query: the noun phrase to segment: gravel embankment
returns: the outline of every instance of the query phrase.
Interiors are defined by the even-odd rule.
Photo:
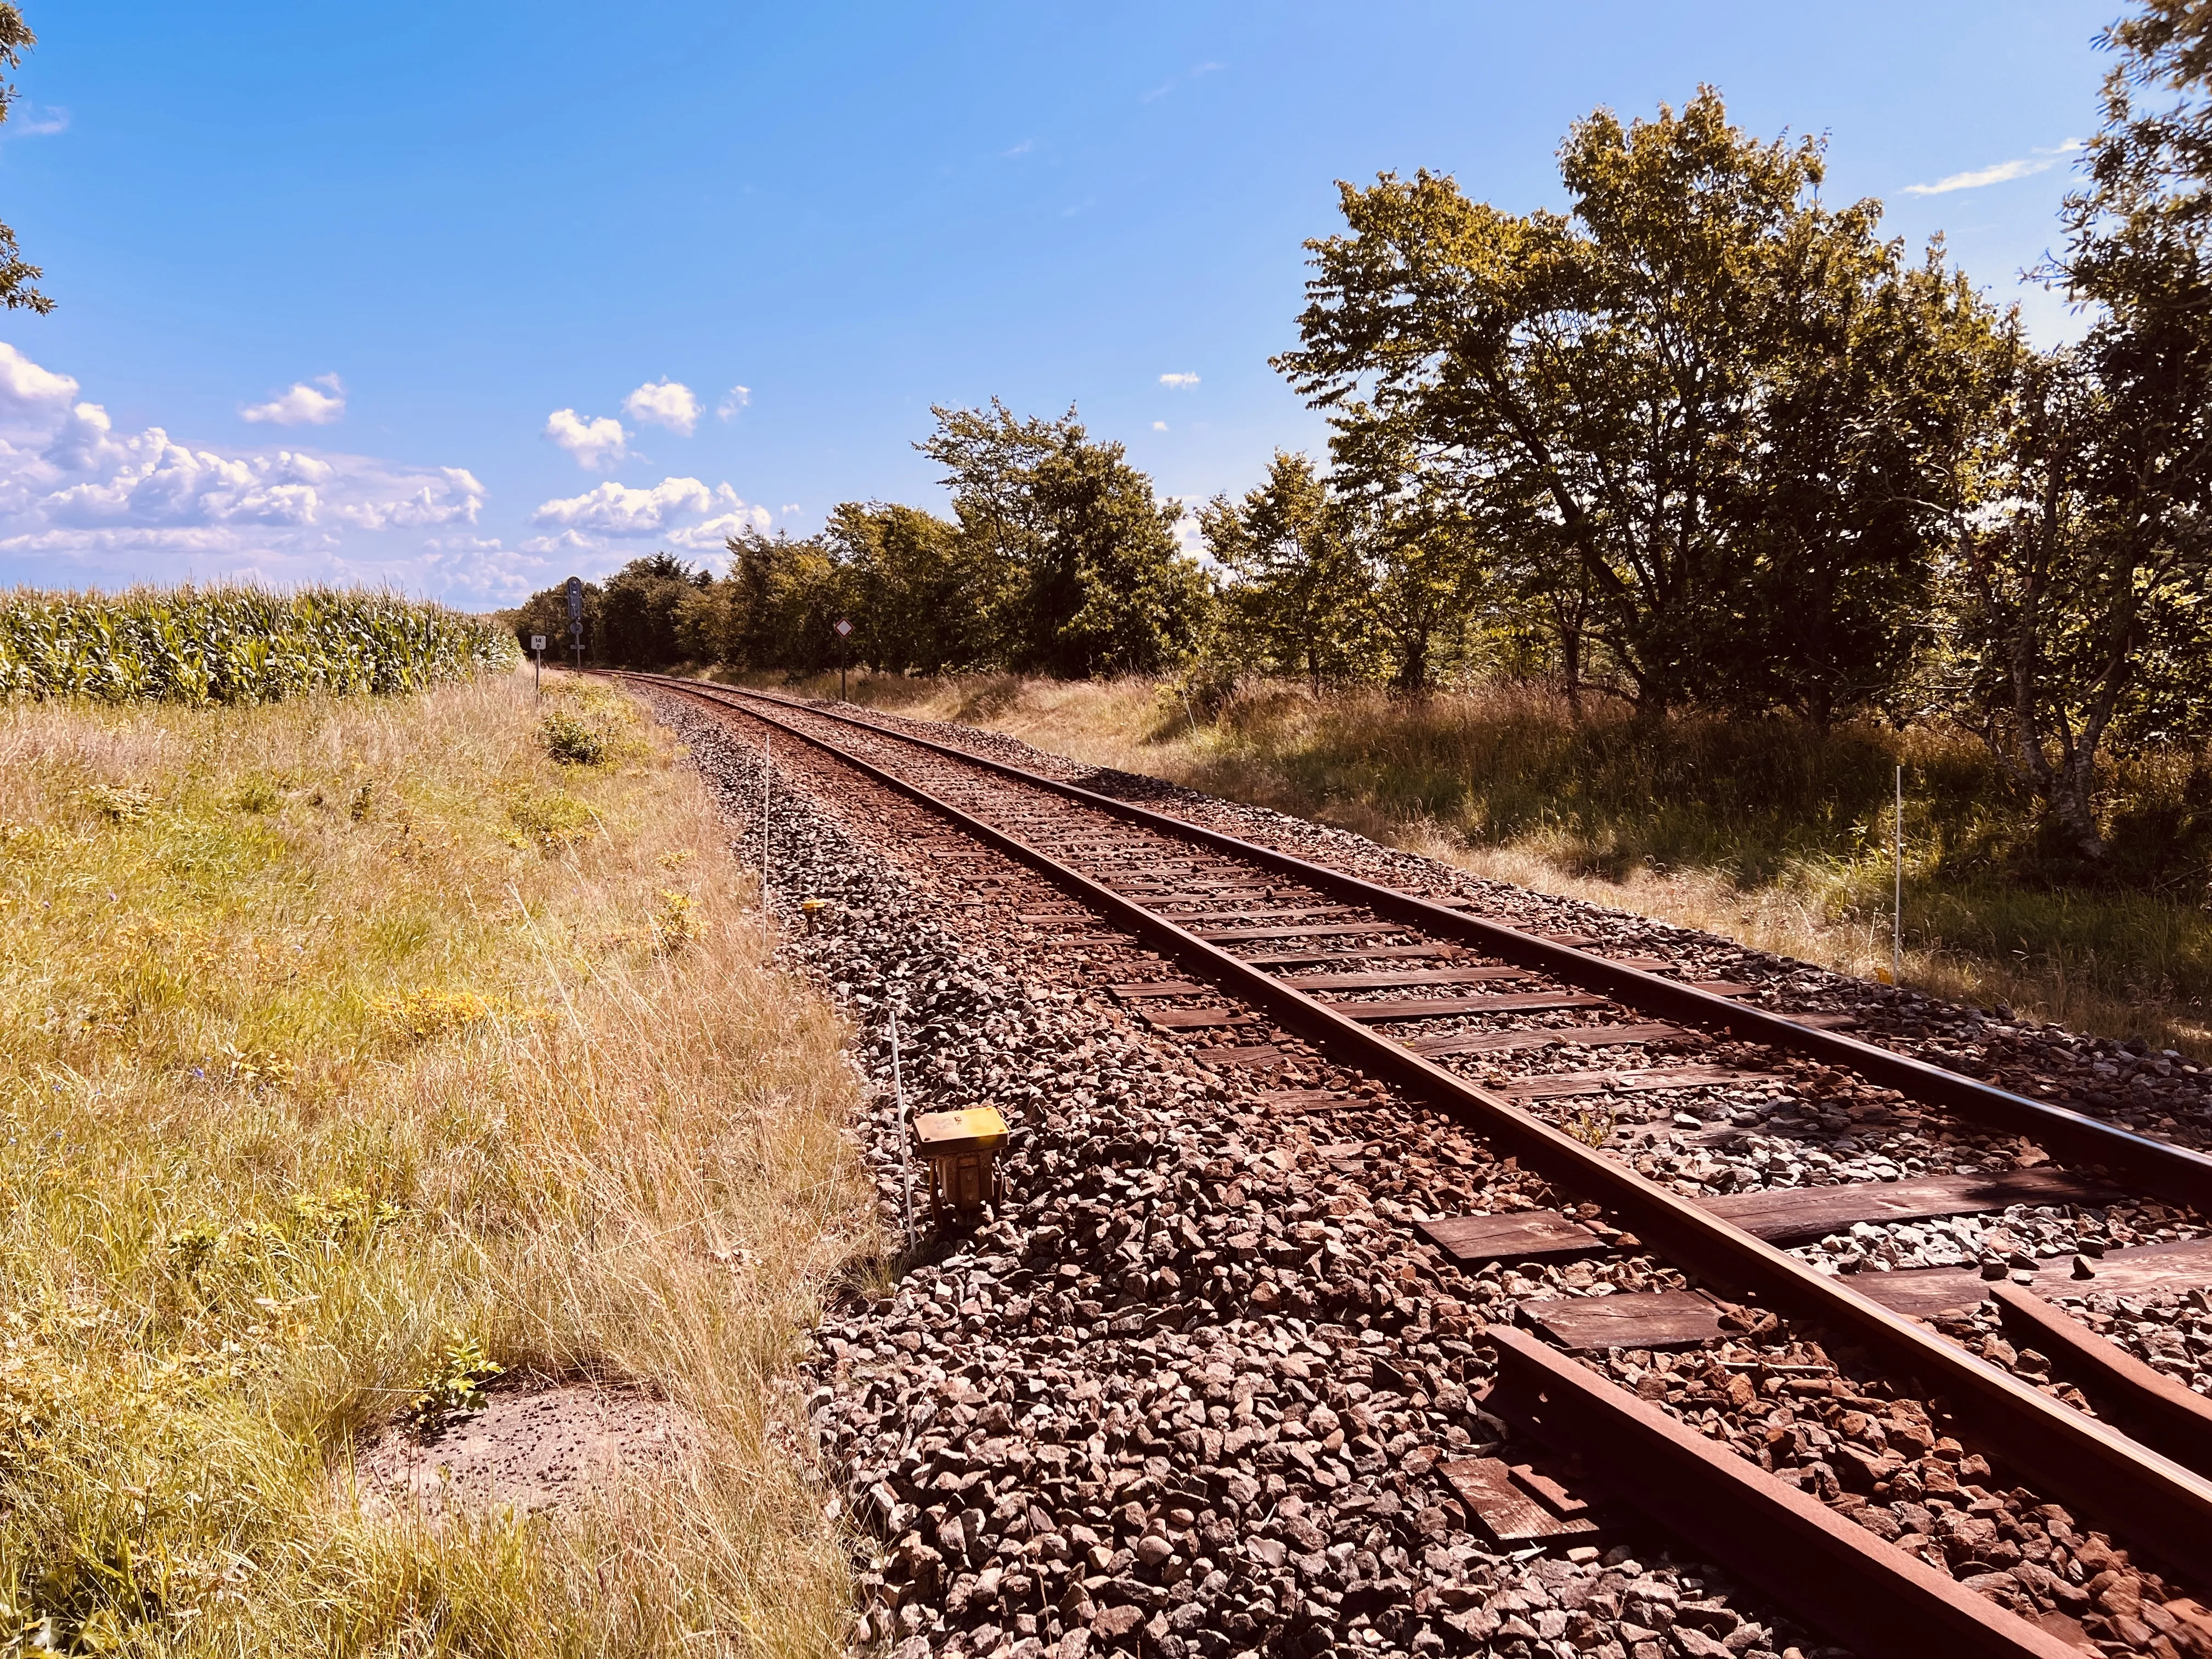
[[[984,729],[864,710],[878,721],[1407,890],[1476,899],[1485,913],[1534,931],[1571,933],[1592,939],[1608,952],[1662,954],[1694,969],[1693,977],[1724,975],[1765,987],[1764,1006],[1796,1012],[1848,1012],[1861,1022],[1858,1034],[1962,1073],[2110,1119],[2143,1133],[2212,1150],[2212,1075],[2175,1051],[2154,1051],[2139,1041],[2094,1038],[2052,1024],[2020,1020],[2008,1007],[1982,1009],[1943,1002],[1908,988],[1880,986],[1644,916],[1488,880],[1343,830],[1201,793],[1161,780],[1081,764]]]
[[[791,954],[834,990],[863,1030],[858,1060],[876,1091],[866,1131],[889,1226],[896,1230],[901,1188],[884,1010],[900,1006],[913,1109],[995,1103],[1018,1127],[996,1220],[970,1240],[927,1248],[890,1284],[858,1286],[823,1329],[813,1419],[857,1517],[881,1545],[863,1565],[870,1611],[860,1639],[923,1654],[1073,1657],[1095,1644],[1154,1654],[1595,1653],[1613,1659],[1818,1650],[1748,1594],[1633,1531],[1606,1552],[1518,1560],[1482,1548],[1434,1463],[1496,1446],[1505,1430],[1480,1407],[1492,1365],[1480,1328],[1525,1298],[1679,1286],[1682,1277],[1627,1241],[1603,1260],[1461,1273],[1410,1232],[1413,1218],[1555,1205],[1563,1197],[1439,1115],[1403,1104],[1278,1036],[1291,1061],[1268,1082],[1367,1094],[1359,1111],[1302,1116],[1256,1103],[1249,1075],[1207,1070],[1091,989],[1161,972],[1158,958],[1121,939],[1044,938],[1006,919],[1066,901],[1021,866],[972,848],[950,851],[937,819],[778,749],[779,796],[812,786],[821,800],[778,817],[771,860],[782,902],[802,892],[832,904]],[[1599,1364],[1650,1399],[2019,1612],[2081,1616],[2109,1644],[2151,1639],[2168,1592],[2098,1534],[1990,1471],[1963,1430],[1762,1314],[1719,1343],[1688,1354],[1617,1353]],[[2038,1147],[1951,1126],[1855,1079],[1739,1044],[1722,1059],[1780,1075],[1773,1085],[1613,1099],[1601,1132],[1644,1172],[1692,1194],[2039,1164]],[[1491,885],[1340,833],[1173,791],[1172,811],[1418,890],[1463,894],[1524,924],[1789,989],[1796,1006],[1850,1006],[1954,1042],[1970,1018],[1650,922]],[[1838,1273],[2057,1255],[2203,1231],[2191,1215],[2119,1204],[1856,1231],[1801,1252]],[[758,759],[690,703],[655,696],[757,846]],[[2204,1322],[2130,1311],[2124,1330],[2203,1388]],[[2202,1115],[2195,1073],[2170,1066],[2160,1103]],[[1991,1328],[1961,1333],[2020,1369]],[[1538,1049],[1512,1070],[1559,1064]]]
[[[1638,1536],[1578,1559],[1514,1559],[1480,1546],[1435,1462],[1498,1448],[1505,1431],[1469,1395],[1486,1380],[1468,1305],[1443,1295],[1433,1257],[1403,1230],[1404,1206],[1340,1171],[1297,1123],[1257,1111],[1246,1085],[1207,1075],[1168,1043],[1030,963],[984,954],[959,911],[823,811],[777,819],[771,853],[781,902],[794,892],[832,901],[832,919],[789,951],[835,990],[863,1031],[857,1058],[874,1090],[867,1135],[887,1230],[896,1237],[902,1200],[885,1005],[899,1003],[908,1109],[921,1112],[993,1100],[1017,1126],[999,1219],[969,1239],[927,1248],[889,1285],[858,1284],[820,1330],[812,1421],[872,1553],[862,1565],[867,1615],[858,1641],[923,1655],[1074,1659],[1093,1647],[1161,1655],[1571,1651],[1620,1659],[1824,1651],[1717,1571]],[[758,761],[689,705],[656,695],[752,848],[757,844]],[[1450,1161],[1471,1199],[1507,1208],[1549,1199],[1540,1184],[1432,1121],[1420,1127],[1421,1157]],[[1051,892],[1010,863],[994,870],[1008,903],[1054,902]],[[870,801],[870,836],[927,830],[920,815],[893,826]],[[1626,1285],[1670,1281],[1630,1267]]]

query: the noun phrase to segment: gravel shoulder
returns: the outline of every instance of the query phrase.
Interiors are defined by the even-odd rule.
[[[1585,1653],[1616,1659],[1831,1652],[1721,1571],[1636,1527],[1565,1554],[1488,1549],[1437,1465],[1451,1455],[1528,1453],[1480,1404],[1492,1367],[1480,1328],[1524,1299],[1679,1287],[1683,1278],[1625,1239],[1602,1260],[1461,1272],[1413,1233],[1419,1217],[1574,1205],[1438,1114],[1400,1102],[1290,1041],[1272,1087],[1330,1089],[1361,1100],[1358,1113],[1297,1114],[1130,1018],[1097,988],[1161,971],[1157,957],[1101,929],[1050,938],[1006,918],[1066,901],[1020,865],[951,838],[931,813],[779,745],[769,862],[793,939],[785,955],[830,988],[861,1032],[854,1058],[870,1086],[863,1135],[894,1260],[884,1282],[856,1281],[819,1332],[811,1419],[860,1542],[861,1644],[908,1658],[1077,1659],[1092,1647],[1151,1655]],[[1993,1472],[1961,1428],[1770,1315],[1748,1315],[1723,1339],[1686,1354],[1618,1352],[1595,1361],[1618,1381],[2014,1609],[2124,1641],[2162,1636],[2169,1590],[2110,1540]],[[2090,1056],[2037,1073],[2047,1091],[2085,1068],[2116,1117],[2193,1144],[2207,1137],[2204,1085],[2194,1068],[1950,1008],[1636,917],[1490,884],[1355,836],[1119,774],[1100,776],[989,733],[881,719],[1415,891],[1455,894],[1538,931],[1568,931],[1761,985],[1776,1006],[1853,1012],[1886,1042],[2003,1071],[2019,1051]],[[1930,1121],[1887,1091],[1811,1066],[1783,1088],[1647,1097],[1606,1126],[1615,1148],[1647,1173],[1693,1193],[2039,1164],[2041,1149]],[[1016,1126],[995,1218],[975,1234],[896,1255],[904,1193],[887,1016],[897,1008],[909,1110],[996,1103]],[[1802,1252],[1834,1273],[2061,1253],[2203,1232],[2196,1217],[2154,1205],[2033,1208],[1968,1222],[1854,1231]],[[744,856],[760,856],[761,759],[692,702],[652,691],[724,805]],[[2204,1309],[2122,1306],[2112,1328],[2203,1389]],[[1960,1333],[2027,1375],[1992,1326]],[[802,934],[799,896],[826,902]]]

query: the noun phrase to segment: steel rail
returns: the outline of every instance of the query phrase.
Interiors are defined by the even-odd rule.
[[[1559,1450],[1581,1454],[1610,1486],[1627,1493],[1695,1546],[1732,1568],[1812,1626],[1863,1653],[1889,1659],[2078,1659],[2082,1650],[1976,1593],[1937,1568],[1891,1544],[1522,1331],[1493,1325],[1486,1334],[1500,1357],[1499,1380],[1484,1403]]]
[[[2212,1403],[2022,1286],[2004,1281],[1990,1287],[2007,1330],[2022,1347],[2032,1346],[2050,1358],[2054,1371],[2081,1386],[2104,1415],[2143,1443],[2199,1471],[2212,1471]]]
[[[756,700],[911,744],[1055,793],[1146,827],[1264,866],[1437,937],[1451,939],[1523,967],[1539,969],[1630,1006],[1831,1063],[1913,1098],[2036,1139],[2052,1152],[2063,1148],[2072,1162],[2125,1170],[2146,1192],[2212,1211],[2212,1157],[2136,1134],[2079,1112],[2030,1098],[1841,1033],[1803,1025],[1780,1013],[1757,1008],[1226,834],[939,742],[746,688],[710,687],[708,693]],[[628,676],[696,690],[700,684],[669,676]]]
[[[2057,1498],[2101,1517],[2200,1587],[2212,1579],[2212,1564],[2200,1546],[2212,1533],[2212,1481],[2025,1382],[1601,1153],[1513,1103],[1401,1046],[994,825],[823,738],[710,689],[671,678],[642,677],[782,731],[866,777],[944,816],[969,836],[1024,863],[1310,1041],[1460,1119],[1562,1187],[1589,1195],[1620,1216],[1640,1238],[1703,1278],[1863,1344],[1893,1375],[1942,1397],[2001,1459]],[[908,738],[969,764],[977,757]],[[880,736],[902,736],[852,721]]]

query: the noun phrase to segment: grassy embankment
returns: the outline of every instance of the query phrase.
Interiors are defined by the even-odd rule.
[[[984,725],[1085,763],[1120,768],[1351,828],[1489,876],[1675,921],[1871,978],[1889,969],[1893,764],[1906,763],[1905,981],[1949,997],[2014,1007],[2106,1036],[2138,1036],[2212,1058],[2212,921],[2206,884],[2212,841],[2212,763],[2185,754],[2143,762],[2113,775],[2115,878],[2094,887],[2070,880],[2033,840],[2033,815],[1971,739],[1933,732],[1847,726],[1823,737],[1792,722],[1677,721],[1654,738],[1608,715],[1577,726],[1555,699],[1509,687],[1440,696],[1419,705],[1358,691],[1314,697],[1280,685],[1240,690],[1211,721],[1151,681],[1091,684],[854,676],[853,698],[912,714]],[[836,695],[834,674],[807,683],[816,695]]]
[[[852,1092],[832,1014],[763,969],[755,887],[724,854],[711,806],[667,739],[611,690],[562,686],[551,698],[608,745],[598,764],[556,765],[523,676],[497,674],[398,698],[309,698],[244,708],[44,702],[0,708],[0,1641],[131,1653],[830,1654],[842,1637],[848,1593],[836,1536],[788,1449],[804,1428],[784,1380],[823,1280],[871,1237],[864,1193],[842,1130]],[[690,1467],[611,1485],[561,1519],[380,1520],[349,1498],[349,1448],[440,1383],[466,1383],[480,1354],[505,1370],[492,1386],[585,1376],[651,1390],[696,1419],[702,1453]]]

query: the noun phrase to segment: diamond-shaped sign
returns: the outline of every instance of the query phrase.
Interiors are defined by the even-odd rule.
[[[841,618],[835,625],[835,630],[842,636],[849,635],[853,629],[853,626],[849,620]]]

